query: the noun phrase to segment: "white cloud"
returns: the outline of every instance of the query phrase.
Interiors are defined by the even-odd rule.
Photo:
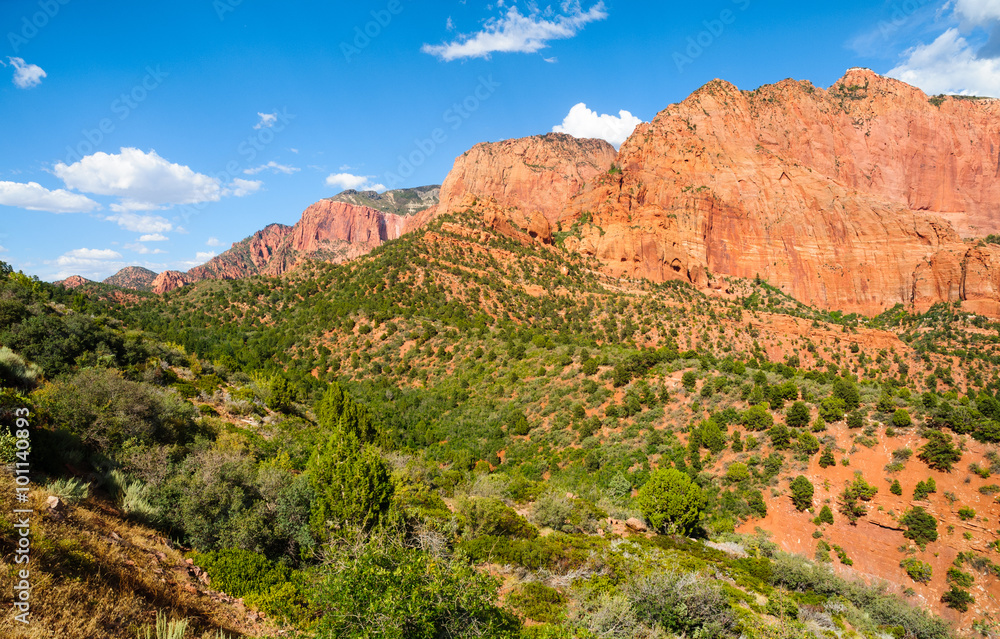
[[[4,253],[7,252],[7,249],[1,245],[0,246],[0,253]]]
[[[168,162],[154,151],[147,153],[135,148],[120,148],[120,154],[94,153],[71,165],[59,163],[54,167],[54,173],[64,181],[68,187],[86,193],[121,197],[120,203],[112,206],[112,210],[119,212],[140,210],[147,211],[168,207],[177,204],[192,204],[219,200],[222,192],[219,180],[196,172],[186,166]]]
[[[82,195],[63,190],[49,190],[34,182],[22,183],[0,181],[0,205],[16,207],[29,210],[59,213],[88,212],[100,209],[100,204]]]
[[[256,129],[269,128],[273,126],[276,122],[277,118],[277,113],[268,114],[257,112],[260,119],[257,124],[252,128]]]
[[[242,172],[247,175],[255,175],[268,170],[274,173],[292,174],[301,170],[295,167],[280,164],[273,161],[271,161],[266,164],[256,167],[246,169]]]
[[[929,45],[922,44],[907,51],[905,61],[890,71],[888,75],[918,87],[929,94],[955,94],[1000,97],[1000,59],[995,59],[979,57],[974,49],[956,28],[949,29]]]
[[[195,260],[199,260],[202,262],[206,262],[218,255],[214,252],[197,252]]]
[[[339,188],[343,190],[374,191],[385,191],[386,187],[380,183],[374,183],[370,180],[376,176],[360,176],[347,173],[330,174],[325,181],[327,186]]]
[[[247,180],[235,178],[225,191],[224,195],[231,195],[235,197],[243,197],[257,192],[263,187],[263,182],[258,180]]]
[[[956,12],[968,20],[976,24],[983,24],[993,21],[1000,20],[1000,4],[995,0],[955,0],[955,8]]]
[[[218,255],[214,252],[197,252],[193,260],[188,260],[177,262],[174,266],[180,270],[185,270],[201,266]]]
[[[147,255],[148,254],[165,254],[166,251],[159,249],[152,249],[140,243],[125,244],[125,248],[139,254]]]
[[[577,2],[563,2],[562,9],[565,14],[552,17],[535,9],[527,16],[521,14],[516,6],[508,9],[506,16],[486,21],[482,30],[473,34],[460,35],[456,40],[438,45],[425,44],[421,50],[444,61],[468,58],[488,58],[493,53],[534,53],[547,47],[549,41],[572,38],[588,23],[605,19],[609,17],[602,0],[585,12]]]
[[[158,233],[153,234],[149,234],[143,235],[139,238],[138,242],[157,242],[168,241],[169,239],[168,237]]]
[[[124,267],[125,263],[120,261],[123,255],[111,249],[96,249],[82,248],[70,251],[62,255],[53,261],[45,261],[46,264],[58,267],[58,271],[52,275],[53,279],[63,279],[72,275],[79,275],[92,280],[99,280]]]
[[[207,240],[206,245],[212,247],[218,247],[222,246],[222,242],[217,238],[211,237]]]
[[[587,108],[586,103],[579,103],[572,108],[562,124],[554,127],[553,131],[559,133],[566,133],[578,138],[596,138],[606,140],[617,148],[630,136],[637,126],[643,122],[640,118],[633,116],[629,111],[621,110],[618,116],[598,113]]]
[[[167,232],[174,230],[172,223],[162,217],[154,215],[141,215],[134,213],[125,211],[106,217],[105,220],[115,222],[121,227],[129,231],[141,233],[158,233]]]
[[[18,87],[24,89],[32,88],[41,84],[42,79],[48,76],[40,66],[26,63],[23,58],[15,57],[8,57],[9,64],[15,68],[15,72],[13,80],[14,84]]]

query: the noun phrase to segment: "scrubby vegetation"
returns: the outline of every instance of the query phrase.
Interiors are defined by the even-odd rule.
[[[768,637],[839,636],[944,638],[951,634],[945,623],[878,586],[836,577],[826,564],[848,567],[865,559],[828,531],[844,530],[911,489],[918,500],[936,496],[935,482],[882,481],[881,468],[850,476],[859,451],[871,453],[882,439],[903,436],[885,471],[899,474],[914,455],[936,472],[992,463],[965,449],[968,437],[988,445],[1000,441],[1000,404],[992,343],[962,342],[950,327],[980,321],[939,306],[920,316],[896,309],[871,320],[807,308],[762,281],[732,281],[728,298],[710,298],[685,285],[607,280],[581,258],[496,237],[474,242],[455,228],[478,225],[471,216],[451,216],[353,263],[308,265],[283,278],[201,283],[160,296],[65,291],[10,272],[0,282],[0,412],[28,406],[33,419],[32,458],[53,492],[69,503],[110,509],[130,525],[156,531],[183,546],[212,589],[237,597],[287,631],[306,637]],[[817,541],[822,566],[783,553],[756,527],[769,517],[799,517]],[[879,515],[883,523],[898,518],[900,543],[936,544],[938,523],[924,508]],[[895,331],[913,352],[868,352],[856,344],[866,325]],[[930,565],[908,557],[899,565],[920,585],[931,580]],[[0,455],[12,462],[17,447],[10,432],[0,433]],[[799,333],[768,334],[767,321],[798,322]],[[0,539],[8,562],[12,530],[0,519]],[[951,585],[945,605],[963,606],[962,586]],[[113,637],[151,626],[156,616],[148,614]],[[945,364],[946,355],[966,362],[967,375]],[[233,630],[201,619],[197,631]],[[176,607],[174,617],[195,616],[194,609]]]

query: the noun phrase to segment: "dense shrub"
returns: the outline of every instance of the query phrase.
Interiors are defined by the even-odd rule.
[[[358,526],[369,529],[377,525],[389,510],[393,489],[389,468],[378,450],[370,444],[362,444],[354,432],[337,429],[322,448],[317,450],[309,462],[306,473],[316,498],[313,504],[311,521],[314,533],[322,537],[328,536],[332,530],[352,526]]]
[[[920,507],[913,507],[900,519],[900,523],[908,528],[904,533],[904,537],[912,540],[919,545],[924,546],[926,543],[936,541],[938,537],[937,528],[937,520],[930,514]]]
[[[86,369],[63,381],[56,382],[37,392],[35,396],[41,410],[53,426],[65,429],[77,436],[92,451],[116,455],[128,439],[151,443],[173,444],[191,441],[196,431],[194,419],[197,413],[193,406],[171,392],[144,383],[125,380],[119,371],[111,369]]]
[[[803,475],[799,475],[790,484],[792,501],[799,512],[804,511],[812,507],[812,501],[814,493],[814,488],[811,482]]]
[[[932,568],[929,564],[912,557],[904,558],[900,563],[900,567],[906,571],[910,578],[917,582],[926,584],[930,582],[933,573]]]
[[[960,461],[962,456],[961,451],[952,444],[952,436],[939,431],[930,431],[927,436],[929,441],[919,450],[918,458],[925,462],[932,469],[950,472],[954,465]]]
[[[473,537],[488,536],[503,536],[526,539],[535,539],[538,535],[538,530],[523,517],[511,508],[498,499],[492,498],[478,498],[470,501],[463,509],[467,518],[467,528],[469,535]]]
[[[519,612],[525,617],[534,621],[544,623],[558,623],[563,619],[567,601],[566,597],[555,589],[536,582],[530,582],[519,585],[507,595],[506,600],[508,606]]]
[[[639,506],[647,520],[655,530],[669,534],[689,534],[697,528],[706,506],[706,500],[700,487],[692,482],[689,476],[675,469],[659,469],[652,474],[648,482],[640,489],[638,497]]]
[[[433,555],[428,552],[408,547],[397,539],[380,535],[340,547],[329,553],[320,575],[313,585],[310,598],[314,607],[324,612],[314,630],[316,639],[359,639],[373,637],[402,637],[417,639],[480,637],[486,639],[517,639],[521,624],[513,614],[496,605],[499,584],[493,577],[479,572],[466,562]]]

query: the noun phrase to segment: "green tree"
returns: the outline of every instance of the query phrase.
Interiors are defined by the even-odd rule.
[[[931,430],[928,434],[928,441],[919,451],[918,458],[925,462],[932,469],[950,472],[955,464],[961,460],[962,454],[960,450],[952,444],[952,437],[944,432]]]
[[[692,481],[688,475],[672,468],[668,469],[661,468],[655,471],[639,491],[638,496],[638,504],[647,520],[655,530],[668,534],[689,534],[696,529],[703,515],[706,504],[706,499],[700,487]]]
[[[792,493],[792,501],[795,506],[800,512],[812,507],[812,503],[814,492],[814,486],[805,476],[799,475],[791,482],[790,486]]]
[[[790,427],[797,428],[809,425],[811,415],[808,407],[803,401],[795,401],[788,409],[786,413],[786,424]]]
[[[843,401],[845,409],[849,411],[857,410],[860,406],[860,394],[857,387],[852,380],[841,378],[834,381],[832,395],[833,397]]]
[[[696,374],[692,371],[686,371],[682,377],[682,384],[685,389],[689,392],[693,392],[695,390],[697,382],[697,378]]]
[[[892,426],[896,428],[905,428],[912,425],[912,419],[908,411],[904,409],[899,409],[894,412],[891,422]]]
[[[379,431],[375,418],[366,407],[360,404],[348,395],[338,383],[334,382],[328,385],[321,400],[317,403],[315,410],[318,425],[329,432],[338,429],[352,433],[363,443],[374,443],[378,439]]]
[[[899,496],[902,495],[902,488],[900,482],[896,478],[890,487],[890,492],[895,495]]]
[[[726,438],[719,426],[714,420],[707,420],[702,425],[701,432],[702,445],[714,454],[718,454],[726,448]]]
[[[836,462],[832,448],[826,448],[823,453],[820,457],[819,462],[820,467],[827,468],[836,464]]]
[[[837,422],[843,420],[845,415],[845,402],[841,399],[837,397],[830,397],[822,400],[819,409],[819,415],[826,423]]]
[[[768,432],[770,439],[775,450],[785,450],[789,448],[790,442],[790,433],[787,427],[780,423],[771,427]]]
[[[924,500],[931,494],[936,492],[936,482],[932,477],[927,480],[918,482],[915,488],[913,498],[916,500]]]
[[[796,449],[800,452],[806,455],[811,456],[817,453],[820,448],[820,442],[813,434],[807,431],[803,431],[798,434]]]
[[[923,547],[926,543],[938,540],[937,521],[932,515],[928,513],[921,507],[917,506],[912,508],[903,515],[899,522],[908,529],[904,532],[904,537],[912,540],[919,545]]]
[[[834,523],[833,515],[832,511],[828,505],[824,505],[821,509],[817,519],[819,523],[823,523],[832,524]]]
[[[314,532],[321,537],[327,537],[332,530],[353,526],[369,529],[373,528],[388,512],[394,490],[389,467],[382,458],[378,449],[369,444],[362,444],[354,432],[338,429],[311,457],[306,470],[310,484],[316,496],[313,506],[311,521]]]
[[[773,418],[766,408],[763,404],[757,404],[744,411],[741,415],[741,423],[750,430],[755,431],[760,431],[769,429],[773,424]]]

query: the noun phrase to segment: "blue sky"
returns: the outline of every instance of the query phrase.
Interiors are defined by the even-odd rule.
[[[49,281],[74,274],[101,280],[128,264],[186,271],[271,222],[294,224],[309,204],[347,188],[394,187],[441,183],[456,157],[476,143],[563,130],[620,143],[632,128],[716,77],[746,89],[792,77],[829,87],[851,66],[864,66],[911,82],[928,91],[1000,96],[1000,1],[982,0],[811,3],[726,0],[691,3],[617,1],[536,3],[387,0],[353,3],[244,0],[178,0],[169,3],[83,2],[79,0],[6,0],[0,4],[0,108],[0,259]]]

